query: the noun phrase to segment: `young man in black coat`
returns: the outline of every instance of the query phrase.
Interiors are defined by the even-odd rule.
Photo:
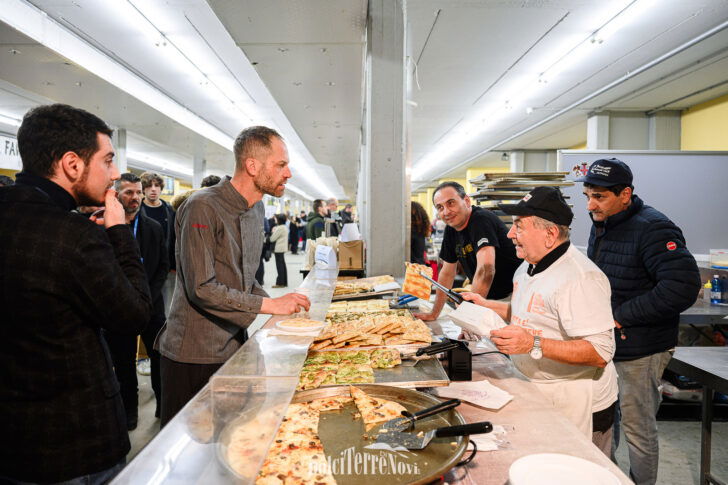
[[[0,354],[0,434],[13,441],[0,447],[0,483],[35,482],[57,482],[76,479],[85,483],[103,483],[121,469],[130,446],[119,388],[101,332],[101,328],[134,335],[139,333],[149,320],[152,304],[138,249],[111,184],[120,175],[114,163],[110,128],[93,114],[69,106],[57,104],[35,108],[25,115],[17,136],[23,167],[14,186],[0,188],[0,228],[0,257],[0,306],[4,309],[0,324],[0,339],[5,347]],[[75,212],[76,206],[105,206],[104,216],[92,215],[91,220]]]
[[[127,223],[131,228],[140,249],[142,263],[145,269],[153,303],[153,310],[150,322],[141,334],[146,349],[150,359],[151,369],[151,381],[156,400],[156,409],[155,416],[159,417],[161,394],[159,367],[159,353],[153,347],[156,336],[163,326],[165,319],[165,309],[162,290],[169,268],[166,241],[162,227],[158,222],[146,216],[140,210],[143,195],[141,179],[133,173],[124,173],[115,184],[119,199],[124,209]],[[137,336],[108,331],[104,335],[109,345],[116,375],[119,381],[127,419],[127,429],[132,430],[138,426],[138,384],[136,368]]]

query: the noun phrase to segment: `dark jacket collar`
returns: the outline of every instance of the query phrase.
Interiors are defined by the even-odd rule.
[[[618,213],[608,217],[605,221],[593,221],[593,224],[598,228],[605,230],[616,226],[629,219],[641,210],[644,204],[644,202],[636,195],[632,195],[631,204],[624,210]]]
[[[529,264],[527,272],[529,276],[534,276],[539,273],[544,271],[566,253],[566,252],[570,246],[570,241],[567,240],[563,243],[548,253],[535,265]]]
[[[220,187],[221,193],[225,199],[227,201],[235,208],[241,211],[247,211],[250,207],[248,202],[238,191],[232,184],[230,176],[225,176],[216,187]]]
[[[49,179],[24,172],[21,172],[16,175],[16,184],[34,187],[49,197],[55,204],[68,211],[74,210],[77,204],[73,196],[60,186]]]

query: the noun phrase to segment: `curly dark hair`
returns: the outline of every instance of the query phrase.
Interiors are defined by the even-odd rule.
[[[242,162],[249,157],[255,158],[261,149],[270,150],[271,146],[271,138],[276,137],[281,140],[283,140],[282,136],[274,129],[263,126],[255,126],[244,129],[237,137],[234,144],[234,151],[236,170],[242,169]]]
[[[412,201],[411,204],[411,225],[412,231],[416,234],[427,238],[431,233],[431,227],[428,215],[423,206],[420,203]]]
[[[18,146],[23,166],[23,171],[40,177],[49,178],[53,175],[55,163],[69,152],[73,152],[87,162],[98,149],[98,133],[111,136],[113,132],[103,120],[84,110],[63,104],[53,104],[36,107],[25,114],[17,135]]]
[[[221,178],[219,176],[213,175],[212,174],[207,176],[202,180],[200,184],[201,188],[210,187],[216,185],[220,182]]]
[[[161,189],[164,189],[165,184],[163,178],[158,173],[148,171],[143,173],[140,177],[141,182],[143,190],[145,190],[150,187],[155,183],[160,186]]]

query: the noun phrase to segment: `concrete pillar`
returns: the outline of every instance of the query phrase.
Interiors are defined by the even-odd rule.
[[[402,0],[371,0],[368,5],[367,48],[367,80],[368,86],[366,99],[365,140],[366,151],[364,187],[366,191],[363,198],[365,216],[364,237],[367,244],[367,275],[391,274],[398,278],[404,275],[404,262],[409,259],[410,191],[409,174],[410,170],[406,147],[406,113],[405,94],[406,90],[405,49],[405,12]]]
[[[609,121],[609,112],[601,112],[599,113],[592,113],[588,115],[587,124],[587,150],[602,150],[609,149],[609,130],[610,126]]]
[[[204,158],[195,156],[193,159],[193,173],[192,188],[200,188],[202,180],[205,176],[206,168],[206,161]]]
[[[124,128],[118,128],[115,133],[114,147],[115,152],[114,161],[120,173],[125,173],[128,171],[127,150],[127,130]]]
[[[681,150],[681,115],[680,111],[659,111],[657,112],[648,114],[648,146],[650,150]]]

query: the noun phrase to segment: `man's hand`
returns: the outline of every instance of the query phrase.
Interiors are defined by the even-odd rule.
[[[92,215],[90,218],[91,221],[103,226],[107,229],[116,225],[126,223],[124,208],[118,200],[116,190],[111,188],[106,191],[105,198],[105,207],[103,212],[97,215]]]
[[[615,319],[614,321],[615,327],[619,329],[623,328],[622,327]]]
[[[423,321],[432,321],[436,320],[439,316],[439,314],[427,313],[413,313],[413,317],[417,319],[419,319]]]
[[[514,354],[524,354],[530,352],[534,344],[534,336],[527,332],[524,328],[517,325],[511,325],[497,330],[492,330],[490,338],[500,352],[511,355]]]
[[[308,311],[310,307],[310,302],[307,296],[298,293],[289,293],[277,298],[264,298],[261,307],[260,313],[276,315],[288,315],[304,311]]]
[[[472,303],[480,306],[487,307],[486,300],[484,297],[477,293],[469,292],[464,292],[459,295],[464,298],[463,299]]]

